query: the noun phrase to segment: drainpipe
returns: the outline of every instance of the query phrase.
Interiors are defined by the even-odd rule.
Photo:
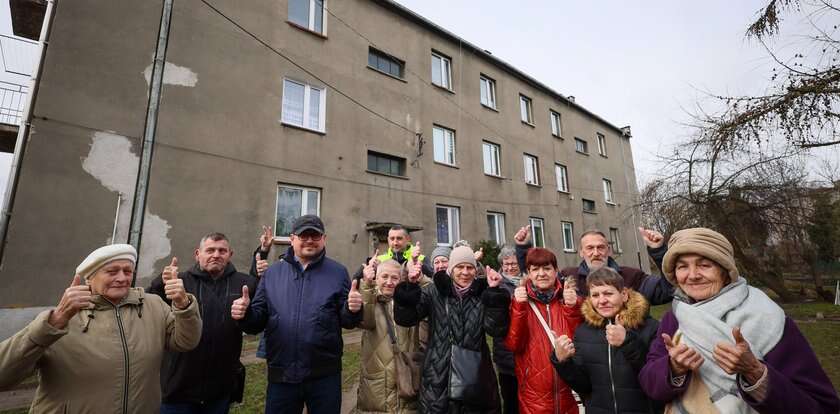
[[[142,151],[135,190],[129,233],[129,243],[135,247],[139,254],[148,191],[155,137],[158,120],[158,114],[162,90],[164,69],[173,4],[173,0],[164,0],[157,44],[155,54],[151,79],[142,147]]]
[[[637,200],[633,200],[631,206],[631,215],[634,227],[632,230],[633,237],[637,252],[637,258],[640,269],[643,269],[642,262],[641,252],[639,244],[639,238],[636,227],[638,227],[638,223],[636,217],[636,212],[637,208],[635,204]],[[624,145],[620,145],[625,182],[626,187],[629,194],[630,186],[630,182],[627,171],[627,166],[624,151]],[[630,141],[631,136],[629,126],[622,128],[622,135],[619,140],[621,144],[621,139],[626,137],[627,147],[630,148]]]
[[[5,258],[5,247],[7,239],[9,222],[11,217],[17,188],[19,182],[21,165],[24,155],[33,113],[44,62],[54,15],[55,5],[55,0],[47,0],[46,10],[39,37],[40,50],[37,65],[30,79],[29,86],[29,92],[26,99],[21,119],[21,124],[17,135],[10,173],[3,201],[3,210],[0,216],[0,264]]]

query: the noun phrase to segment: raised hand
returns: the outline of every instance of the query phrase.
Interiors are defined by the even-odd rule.
[[[530,237],[530,226],[523,226],[516,232],[514,236],[514,240],[517,245],[525,245],[529,243]]]
[[[419,241],[417,241],[413,249],[412,248],[411,258],[413,263],[417,262],[419,258],[421,250]]]
[[[376,249],[366,264],[363,264],[363,277],[366,282],[370,283],[374,283],[376,275],[376,269],[378,265],[378,249]]]
[[[606,337],[607,341],[611,346],[616,347],[620,347],[624,342],[626,338],[626,330],[624,326],[623,327],[622,315],[618,313],[615,317],[615,323],[609,323],[606,327]]]
[[[408,263],[408,273],[407,278],[409,283],[418,283],[422,274],[422,262],[418,262]]]
[[[499,286],[503,279],[503,278],[498,272],[494,270],[489,266],[485,266],[485,273],[487,280],[488,286],[492,288]]]
[[[749,344],[742,335],[739,328],[735,327],[732,331],[732,335],[735,340],[734,344],[723,342],[716,344],[713,354],[714,360],[723,370],[729,374],[742,374],[750,384],[754,384],[760,379],[763,374],[765,367],[755,356],[752,352]]]
[[[558,362],[563,362],[570,357],[574,356],[575,352],[575,347],[573,341],[566,335],[561,335],[555,339],[555,348],[554,352]]]
[[[263,231],[260,237],[260,250],[266,252],[270,251],[271,246],[273,241],[273,237],[272,226],[262,226]]]
[[[671,371],[674,376],[680,376],[697,369],[702,365],[705,360],[700,353],[684,344],[679,343],[680,334],[678,333],[674,340],[667,334],[662,333],[662,339],[669,354]]]
[[[231,307],[231,315],[232,319],[236,320],[240,320],[244,318],[247,312],[250,302],[249,290],[247,285],[242,285],[242,296],[234,301]]]
[[[48,323],[58,329],[64,329],[67,325],[70,319],[77,314],[80,310],[90,308],[93,306],[90,286],[81,284],[81,276],[75,275],[69,287],[64,292],[59,303],[49,316]]]
[[[664,243],[664,236],[659,232],[655,230],[650,229],[646,229],[640,226],[638,229],[643,241],[648,247],[653,248],[657,248],[661,247]]]
[[[520,281],[519,285],[514,291],[514,299],[516,302],[523,303],[528,301],[528,297],[526,285],[528,281],[528,277],[522,277]]]
[[[362,306],[362,295],[358,289],[358,280],[352,280],[351,288],[348,294],[347,303],[348,308],[350,312],[355,313],[361,310]]]
[[[183,282],[178,276],[178,262],[177,257],[173,257],[169,266],[166,266],[163,271],[162,277],[164,285],[164,291],[166,296],[177,309],[185,309],[189,304]]]
[[[576,305],[578,296],[576,290],[577,284],[573,276],[569,276],[564,280],[563,289],[563,296],[565,305],[571,307]]]
[[[482,246],[479,250],[475,251],[474,254],[474,258],[476,262],[480,262],[484,255],[483,248]]]
[[[269,266],[269,264],[267,260],[262,260],[259,253],[255,253],[255,259],[257,275],[258,277],[262,277]]]

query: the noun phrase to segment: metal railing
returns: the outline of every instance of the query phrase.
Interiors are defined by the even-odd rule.
[[[19,126],[20,124],[27,91],[28,88],[23,86],[0,82],[0,124],[15,125]]]

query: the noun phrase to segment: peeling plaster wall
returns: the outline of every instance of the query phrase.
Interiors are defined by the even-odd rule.
[[[190,87],[195,87],[198,81],[197,74],[189,68],[176,65],[167,61],[164,67],[164,74],[163,81],[164,85],[170,85]],[[150,82],[153,67],[153,63],[146,67],[143,73],[147,86]]]

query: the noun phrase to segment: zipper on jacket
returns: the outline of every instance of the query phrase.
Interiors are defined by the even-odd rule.
[[[298,335],[300,329],[300,318],[302,310],[302,306],[305,281],[306,280],[305,275],[306,269],[301,265],[300,287],[298,297],[299,301],[298,302],[296,317],[295,322],[295,336],[293,344],[299,344]],[[299,361],[300,358],[299,353],[299,346],[294,346],[295,361]],[[294,370],[299,372],[299,369]],[[310,363],[311,366],[311,360]]]
[[[610,380],[610,384],[612,395],[614,407],[614,413],[619,414],[617,403],[613,373],[612,364],[612,351],[611,353],[612,346],[607,342],[608,348],[607,346],[608,356],[608,367]]]
[[[561,414],[561,399],[559,381],[559,377],[556,370],[552,369],[553,384],[554,406],[554,414]],[[550,308],[550,303],[546,303],[546,308],[547,324],[550,330],[552,328]],[[553,343],[548,344],[553,351]],[[551,341],[551,337],[549,340]]]
[[[125,375],[123,393],[123,402],[122,413],[127,413],[129,381],[130,376],[129,367],[129,357],[123,324],[121,318],[119,306],[112,305],[114,308],[120,334],[121,344],[123,348],[124,356],[124,365]]]

